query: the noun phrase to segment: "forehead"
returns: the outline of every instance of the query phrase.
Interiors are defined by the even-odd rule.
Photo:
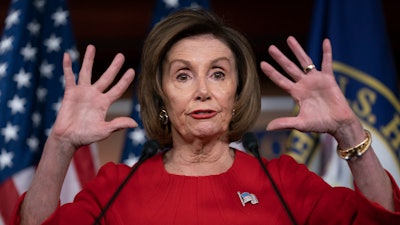
[[[200,54],[215,55],[224,56],[229,58],[233,58],[233,54],[231,50],[228,45],[213,35],[211,34],[204,34],[202,35],[198,35],[184,38],[176,42],[171,48],[168,52],[166,57],[167,61],[173,60],[182,56],[187,57],[191,55],[195,56]]]

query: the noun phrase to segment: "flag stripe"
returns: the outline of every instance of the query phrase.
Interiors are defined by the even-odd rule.
[[[35,173],[35,167],[33,166],[31,166],[17,173],[12,177],[12,181],[14,182],[15,187],[17,191],[20,195],[26,191],[27,191]]]
[[[68,169],[62,188],[60,195],[60,200],[61,204],[72,202],[74,197],[79,191],[81,187],[79,182],[76,182],[79,180],[77,172],[75,167],[71,165]]]
[[[92,146],[87,145],[78,149],[74,155],[73,160],[73,164],[78,175],[78,178],[81,184],[83,184],[95,176],[95,172],[94,168],[98,168],[95,165],[94,158],[92,154],[91,148]]]
[[[19,193],[18,193],[13,181],[12,182],[11,178],[0,184],[0,197],[1,201],[0,208],[1,216],[5,222],[10,221],[10,220],[14,207],[13,207],[17,201],[19,197]]]

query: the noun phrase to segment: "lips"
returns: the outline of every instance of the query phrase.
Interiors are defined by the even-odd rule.
[[[214,117],[217,113],[216,111],[210,110],[198,110],[194,111],[189,114],[192,118],[199,119],[208,119]]]

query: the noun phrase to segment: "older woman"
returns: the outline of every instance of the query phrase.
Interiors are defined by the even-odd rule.
[[[59,194],[68,165],[76,149],[80,146],[104,139],[116,130],[136,126],[136,122],[129,118],[118,118],[111,121],[104,121],[108,107],[119,97],[133,80],[134,72],[130,68],[115,86],[103,93],[112,82],[123,62],[123,56],[118,54],[108,69],[96,83],[90,84],[91,72],[95,51],[93,46],[88,46],[77,85],[74,80],[69,55],[64,56],[66,90],[60,111],[46,145],[32,185],[17,207],[14,223],[29,224],[89,224],[96,222],[103,224],[400,224],[400,192],[394,181],[380,164],[370,144],[371,138],[349,107],[333,77],[331,47],[328,39],[323,42],[323,60],[321,72],[316,70],[311,60],[293,37],[289,37],[287,43],[305,70],[300,69],[274,46],[269,47],[269,53],[293,79],[288,79],[266,62],[261,62],[261,70],[278,85],[290,93],[300,106],[300,112],[296,117],[275,119],[268,126],[269,130],[292,128],[302,131],[327,132],[337,139],[340,156],[347,159],[357,187],[355,191],[345,188],[334,188],[287,156],[269,161],[263,159],[261,167],[256,158],[248,154],[229,147],[230,142],[239,139],[253,124],[260,111],[260,94],[255,61],[250,46],[243,36],[220,21],[215,15],[203,10],[183,10],[168,17],[158,24],[149,35],[144,47],[141,73],[139,77],[139,96],[143,121],[148,137],[157,140],[164,150],[132,169],[127,166],[110,163],[102,167],[97,177],[78,194],[73,203],[59,206]]]

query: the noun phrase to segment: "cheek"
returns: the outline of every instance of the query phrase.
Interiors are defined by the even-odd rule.
[[[174,120],[174,118],[181,117],[185,115],[186,109],[190,101],[189,94],[187,93],[183,93],[179,91],[174,92],[176,93],[171,94],[167,94],[167,99],[165,107],[171,120]]]
[[[217,93],[215,95],[222,107],[229,109],[232,109],[235,103],[236,95],[236,89],[225,89],[227,90],[220,91]]]

